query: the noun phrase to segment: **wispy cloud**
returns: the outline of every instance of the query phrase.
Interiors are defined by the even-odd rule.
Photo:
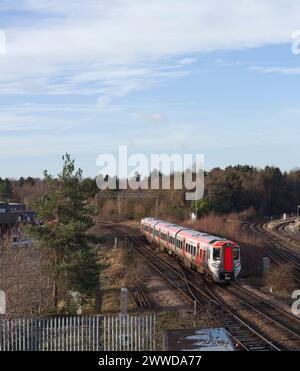
[[[0,132],[2,136],[4,132],[5,133],[19,133],[28,134],[32,132],[41,131],[61,132],[72,128],[77,125],[73,121],[62,119],[48,118],[47,116],[25,115],[20,114],[16,113],[0,113]]]
[[[268,74],[274,73],[278,74],[291,75],[296,75],[300,74],[300,67],[285,67],[281,66],[277,67],[272,67],[254,66],[256,67],[252,67],[252,69],[261,73]]]
[[[164,114],[159,112],[153,113],[140,112],[133,115],[140,120],[151,122],[164,122],[168,121],[168,118]]]
[[[218,0],[207,2],[197,2],[193,0],[155,0],[146,2],[137,0],[87,0],[83,3],[78,0],[25,0],[21,2],[14,0],[2,0],[0,11],[16,12],[17,16],[6,19],[7,13],[3,13],[7,42],[7,55],[0,57],[0,94],[37,95],[41,94],[56,95],[99,95],[99,106],[104,106],[113,100],[138,90],[147,88],[167,78],[182,78],[190,73],[184,69],[196,61],[195,54],[220,49],[240,49],[290,41],[290,31],[299,26],[300,3],[290,0],[272,2],[267,0],[255,0],[239,2],[232,0],[224,0],[221,7]],[[166,70],[168,66],[175,66],[174,71]],[[159,65],[165,65],[165,71],[160,70]]]

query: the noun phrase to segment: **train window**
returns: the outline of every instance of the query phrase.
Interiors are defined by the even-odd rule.
[[[220,249],[218,248],[214,248],[213,251],[213,260],[215,260],[219,261],[220,259]]]
[[[233,259],[239,259],[239,249],[238,248],[234,248],[233,251]]]

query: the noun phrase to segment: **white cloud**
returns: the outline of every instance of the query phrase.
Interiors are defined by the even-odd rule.
[[[189,65],[195,63],[197,60],[197,58],[184,58],[180,60],[179,63],[179,64],[184,65]]]
[[[296,75],[300,74],[300,67],[282,67],[284,66],[276,67],[267,67],[257,66],[252,68],[253,69],[259,72],[267,74],[274,73],[288,75]]]
[[[184,77],[190,73],[184,69],[195,61],[194,54],[221,49],[236,49],[254,47],[277,43],[290,42],[291,31],[299,26],[300,3],[292,0],[271,1],[267,0],[246,0],[238,2],[233,0],[199,2],[192,0],[154,0],[150,1],[130,0],[63,0],[25,0],[21,2],[14,0],[2,0],[0,10],[18,11],[17,21],[11,20],[5,30],[7,38],[7,54],[0,57],[0,94],[48,94],[52,95],[71,94],[98,94],[100,107],[131,92],[150,87],[166,79]],[[167,68],[173,65],[175,70]],[[161,71],[161,65],[166,67]]]
[[[15,113],[0,113],[0,132],[1,136],[7,132],[20,132],[25,133],[29,131],[53,131],[57,132],[64,131],[71,128],[75,126],[74,122],[62,119],[58,119],[52,118],[46,116],[26,115]]]
[[[158,112],[154,113],[150,113],[140,112],[134,115],[135,117],[144,121],[155,122],[164,122],[168,121],[167,117],[163,114]]]

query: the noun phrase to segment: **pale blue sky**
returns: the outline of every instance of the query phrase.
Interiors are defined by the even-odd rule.
[[[96,176],[96,159],[99,154],[116,152],[119,145],[127,144],[130,152],[150,153],[204,153],[206,169],[240,163],[258,166],[277,165],[286,170],[299,166],[300,123],[300,56],[292,53],[292,32],[300,28],[300,2],[295,0],[248,0],[243,1],[223,0],[198,1],[194,0],[93,0],[79,1],[35,0],[13,1],[2,0],[0,4],[0,29],[6,34],[6,55],[0,54],[0,137],[1,177],[41,176],[44,168],[56,174],[61,164],[61,155],[68,150],[87,175]]]

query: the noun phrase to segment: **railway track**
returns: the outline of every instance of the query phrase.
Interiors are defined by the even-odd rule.
[[[223,287],[214,285],[216,286],[211,286],[210,290],[219,296],[220,300],[227,304],[230,309],[241,314],[246,322],[249,323],[257,329],[262,329],[268,338],[272,340],[273,344],[277,345],[281,349],[296,350],[300,350],[300,321],[288,313],[281,310],[275,306],[272,306],[267,302],[258,297],[247,292],[240,287],[235,286]]]
[[[143,256],[149,264],[191,303],[195,303],[212,318],[216,318],[217,323],[228,331],[236,343],[241,349],[249,351],[276,351],[299,348],[300,344],[299,334],[296,332],[297,328],[289,328],[274,317],[268,316],[256,307],[256,315],[260,317],[261,322],[269,321],[275,328],[272,334],[279,333],[278,330],[280,328],[281,339],[266,335],[263,331],[252,323],[246,320],[235,312],[223,301],[225,293],[219,294],[215,292],[212,288],[204,285],[200,275],[194,272],[197,276],[197,282],[187,276],[185,269],[177,263],[175,266],[159,256],[145,243],[143,238],[139,237],[136,231],[127,227],[122,233],[126,233],[127,239],[131,241],[132,245],[136,252]],[[247,311],[253,311],[254,304],[246,303],[242,304],[247,307]],[[113,225],[113,229],[120,228]],[[285,335],[281,335],[285,331]]]
[[[299,318],[268,302],[257,295],[235,283],[226,286],[222,286],[211,283],[204,282],[207,293],[219,304],[226,308],[232,313],[241,313],[240,319],[260,335],[262,327],[264,332],[263,337],[268,339],[277,349],[284,350],[300,350],[300,318]],[[184,266],[184,270],[189,272],[190,276],[194,276],[194,280],[199,280],[200,275]],[[220,321],[227,330],[229,325],[227,318],[222,314]],[[264,350],[259,348],[262,346],[260,344],[258,350]],[[241,329],[238,329],[238,333],[240,334]],[[250,336],[250,345],[252,345]],[[253,344],[259,344],[257,341]],[[222,319],[226,319],[224,323]]]
[[[132,298],[136,305],[138,309],[143,310],[147,309],[151,309],[151,305],[149,300],[146,294],[144,289],[141,284],[138,284],[134,286],[133,290],[131,290],[131,294]]]
[[[300,254],[293,249],[289,247],[287,239],[278,238],[277,234],[271,231],[267,226],[267,222],[263,221],[258,222],[253,222],[245,223],[243,227],[243,231],[247,230],[256,235],[259,236],[264,246],[266,253],[270,258],[276,265],[280,266],[285,263],[290,263],[293,265],[295,278],[300,283]]]
[[[296,253],[300,253],[300,234],[291,234],[293,233],[287,231],[286,228],[290,225],[291,221],[291,220],[287,221],[282,221],[277,223],[272,231],[272,232],[277,238],[286,243],[287,242],[290,247],[295,250]]]

